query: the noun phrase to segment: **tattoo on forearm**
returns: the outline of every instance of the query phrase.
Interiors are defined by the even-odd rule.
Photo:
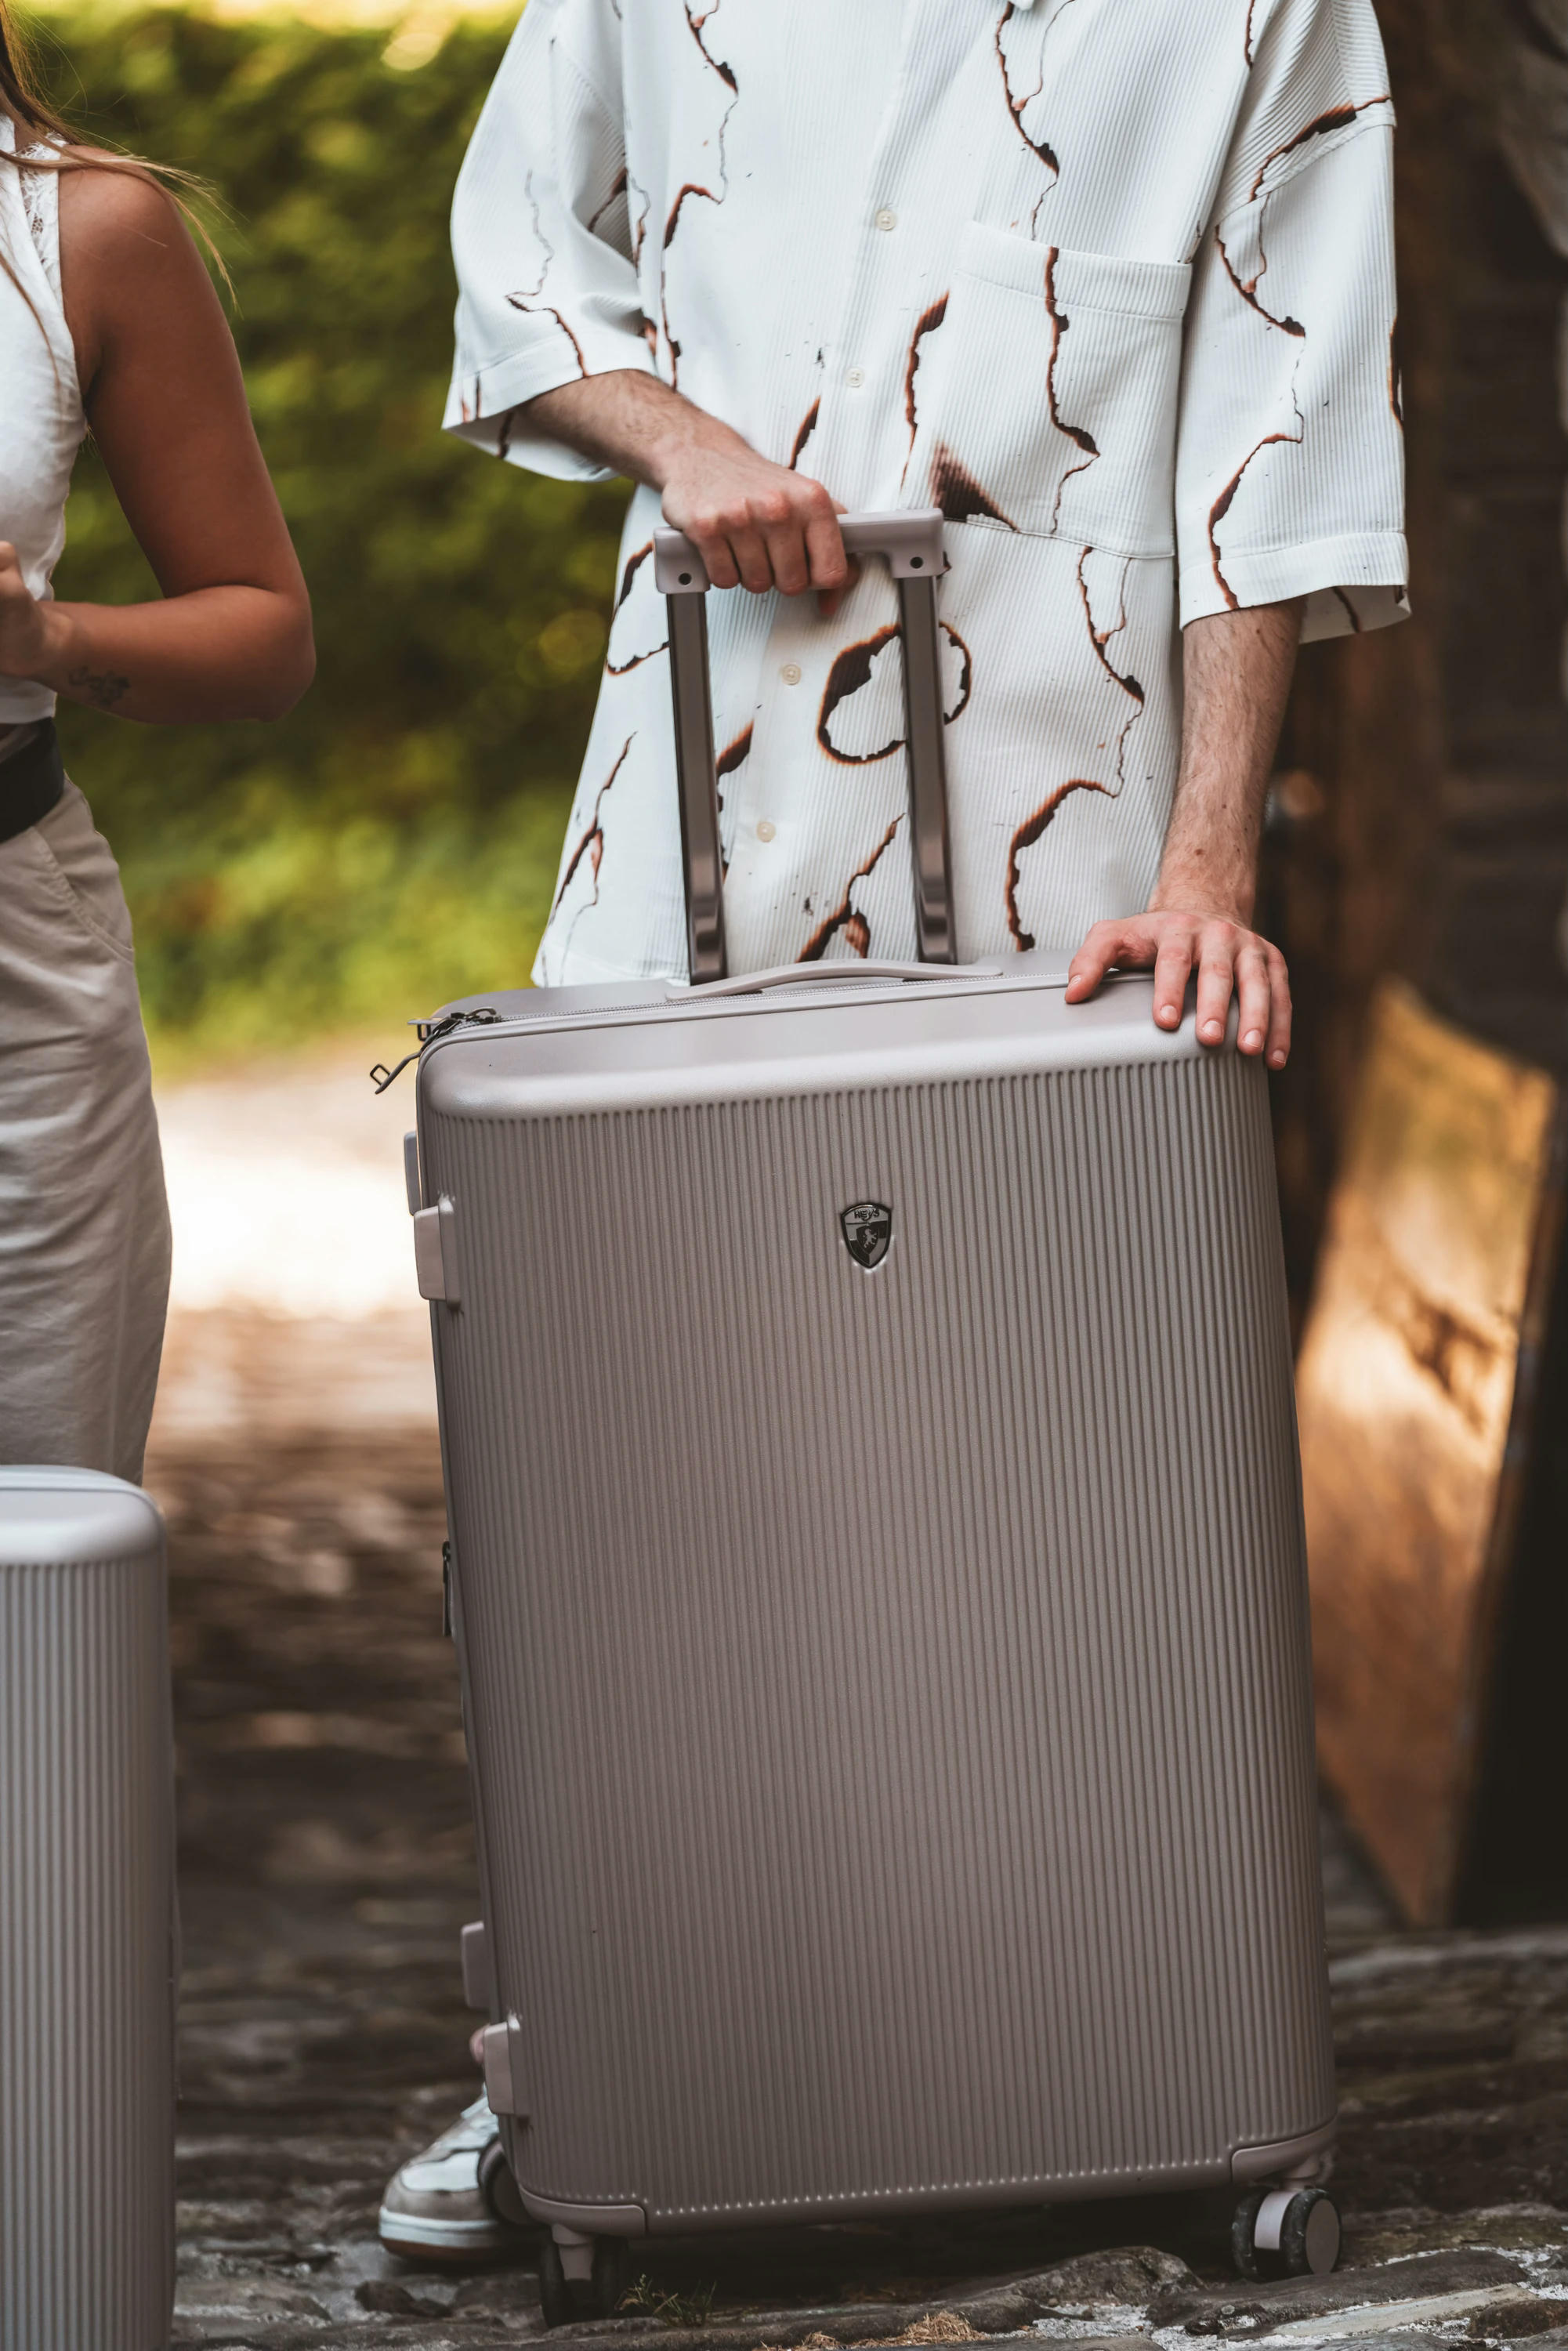
[[[112,709],[130,689],[131,682],[127,677],[111,673],[94,674],[85,667],[79,667],[68,674],[68,686],[73,694],[94,707],[105,710]]]

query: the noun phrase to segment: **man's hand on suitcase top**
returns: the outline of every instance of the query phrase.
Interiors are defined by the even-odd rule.
[[[1157,907],[1142,915],[1093,925],[1072,961],[1066,999],[1072,1004],[1088,998],[1111,969],[1155,969],[1155,1021],[1167,1029],[1179,1026],[1190,977],[1197,975],[1197,1021],[1198,1037],[1206,1045],[1218,1045],[1224,1039],[1232,992],[1239,999],[1239,1050],[1250,1056],[1265,1051],[1270,1068],[1282,1068],[1290,1055],[1291,1004],[1286,963],[1279,949],[1237,919]]]
[[[526,404],[529,420],[549,434],[661,492],[665,520],[695,541],[714,587],[795,594],[818,590],[825,618],[834,611],[853,577],[836,518],[843,510],[821,484],[759,455],[738,434],[649,374],[619,371],[564,385]]]
[[[1070,968],[1067,1001],[1080,1003],[1092,995],[1113,967],[1155,969],[1155,1019],[1166,1029],[1179,1026],[1189,980],[1197,972],[1197,1033],[1207,1046],[1223,1041],[1232,993],[1239,998],[1239,1050],[1282,1069],[1291,1050],[1291,1007],[1287,966],[1278,948],[1250,927],[1264,802],[1300,637],[1303,603],[1293,601],[1214,615],[1190,623],[1184,635],[1185,706],[1181,768],[1156,887],[1144,914],[1098,923],[1088,932]]]

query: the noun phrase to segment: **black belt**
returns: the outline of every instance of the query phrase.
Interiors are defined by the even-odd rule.
[[[54,722],[42,721],[34,735],[8,758],[0,758],[0,843],[9,840],[38,822],[59,800],[64,791],[65,775]]]

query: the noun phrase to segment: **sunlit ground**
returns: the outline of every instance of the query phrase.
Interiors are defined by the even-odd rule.
[[[156,1088],[174,1238],[170,1322],[152,1447],[250,1427],[277,1434],[331,1426],[430,1426],[434,1417],[428,1312],[416,1292],[401,1138],[413,1118],[413,1071],[379,1098],[366,1075],[378,1046],[357,1041],[324,1047],[294,1060],[243,1064]]]

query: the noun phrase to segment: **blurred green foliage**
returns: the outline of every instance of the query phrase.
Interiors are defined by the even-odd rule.
[[[292,20],[223,20],[162,8],[121,13],[66,6],[34,21],[52,95],[94,132],[209,179],[230,214],[214,225],[238,296],[233,320],[257,425],[314,597],[319,665],[316,685],[279,726],[150,730],[61,705],[65,754],[121,862],[136,926],[144,1006],[159,1050],[205,1049],[402,1020],[456,993],[524,982],[545,914],[604,643],[623,489],[544,482],[441,434],[455,294],[446,232],[451,192],[465,144],[510,26],[496,19],[459,20],[416,66],[428,37]],[[57,589],[65,597],[122,601],[156,592],[90,446],[79,463]]]

